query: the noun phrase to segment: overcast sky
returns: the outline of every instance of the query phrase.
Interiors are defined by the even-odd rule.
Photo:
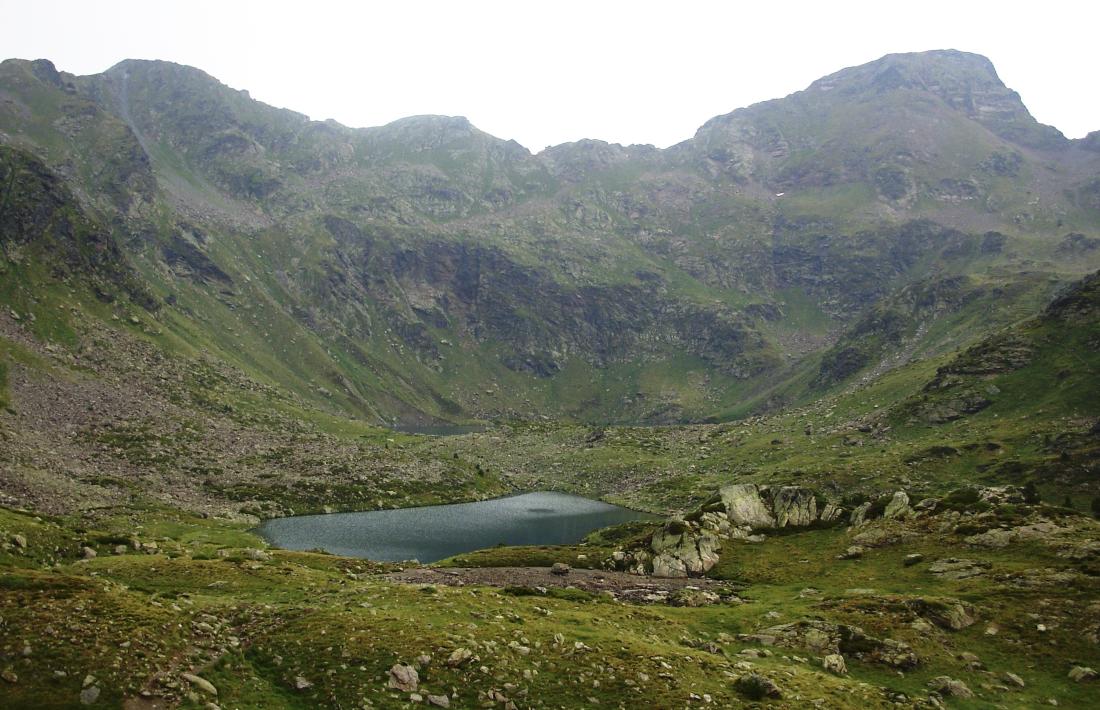
[[[985,54],[993,61],[1004,83],[1019,92],[1035,117],[1074,138],[1100,128],[1100,92],[1096,88],[1100,3],[1046,1],[1042,3],[927,1],[918,3],[866,2],[626,2],[554,0],[547,2],[310,2],[174,0],[102,1],[0,0],[4,25],[0,52],[4,57],[49,58],[61,69],[78,74],[98,73],[124,58],[164,59],[195,66],[265,102],[353,126],[379,125],[410,114],[466,115],[477,127],[503,138],[513,138],[532,150],[585,137],[624,143],[652,143],[662,147],[687,139],[707,119],[745,105],[798,91],[820,76],[894,52],[952,48]]]

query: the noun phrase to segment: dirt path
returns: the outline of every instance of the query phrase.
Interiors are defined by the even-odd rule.
[[[644,577],[620,572],[583,569],[572,569],[565,575],[554,574],[547,567],[433,568],[423,567],[389,574],[385,577],[392,581],[411,584],[428,584],[450,586],[475,586],[549,588],[574,588],[597,594],[610,593],[620,600],[638,603],[666,603],[673,592],[683,589],[696,589],[722,597],[729,597],[734,591],[729,584],[708,579]]]

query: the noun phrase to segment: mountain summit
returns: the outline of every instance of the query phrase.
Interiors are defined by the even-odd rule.
[[[354,129],[263,104],[198,70],[166,62],[125,60],[101,75],[75,77],[45,62],[10,60],[0,65],[0,139],[24,160],[35,160],[69,190],[71,205],[112,235],[124,267],[141,274],[165,328],[250,373],[331,407],[379,421],[434,421],[550,413],[593,420],[664,422],[718,417],[810,396],[897,359],[951,349],[1012,318],[1066,280],[1100,264],[1100,252],[1090,249],[1100,214],[1100,153],[1035,121],[985,57],[951,50],[889,56],[821,78],[803,91],[711,119],[689,140],[665,150],[581,140],[532,155],[520,145],[487,135],[462,117],[417,116],[374,128]],[[903,310],[905,326],[871,325],[876,344],[850,354],[872,313]],[[1001,306],[979,325],[969,315],[995,301]]]

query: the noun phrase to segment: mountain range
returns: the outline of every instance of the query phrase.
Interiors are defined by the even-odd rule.
[[[531,152],[480,131],[464,118],[424,115],[360,130],[265,105],[194,68],[129,59],[96,76],[71,76],[45,60],[0,62],[0,706],[18,708],[614,707],[971,708],[1095,707],[1100,643],[1100,132],[1075,141],[1036,121],[984,57],[952,50],[893,55],[819,79],[801,92],[710,119],[688,140],[665,149],[582,141]],[[399,557],[419,554],[414,537],[467,551],[425,566],[278,548],[260,525],[274,518],[338,512],[284,522],[308,531],[289,548],[329,544],[316,531],[389,544]],[[556,516],[564,492],[636,509],[571,544],[543,544],[529,529],[582,524]],[[537,544],[472,549],[511,525]]]
[[[800,92],[712,118],[690,139],[664,150],[587,140],[551,147],[538,154],[480,131],[462,117],[417,116],[375,128],[355,129],[265,105],[193,68],[157,61],[125,60],[102,74],[80,77],[60,72],[48,61],[9,60],[0,65],[0,151],[6,194],[3,224],[5,300],[45,338],[65,338],[75,319],[111,317],[168,352],[198,352],[328,410],[372,422],[410,425],[543,416],[598,422],[667,423],[723,419],[804,402],[901,363],[953,350],[1037,310],[1063,285],[1100,266],[1100,132],[1075,141],[1037,122],[982,56],[953,51],[892,55],[824,77]],[[98,315],[68,311],[58,273],[88,282],[102,305]]]

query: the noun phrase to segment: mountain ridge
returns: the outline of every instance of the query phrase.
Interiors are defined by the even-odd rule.
[[[2,138],[42,156],[103,219],[173,316],[191,312],[232,330],[200,336],[225,357],[252,372],[257,363],[234,349],[242,329],[269,363],[258,372],[297,391],[373,417],[482,418],[550,409],[557,416],[656,421],[706,418],[772,390],[768,379],[818,371],[817,358],[891,290],[926,278],[937,284],[972,272],[969,289],[999,282],[1022,303],[1035,304],[1051,291],[1041,280],[1018,275],[1037,267],[1062,283],[1090,267],[1095,251],[1070,252],[1097,235],[1100,163],[1082,142],[1060,140],[1038,125],[984,57],[952,51],[895,55],[831,74],[788,97],[755,104],[706,121],[693,138],[665,149],[583,140],[536,153],[483,132],[462,117],[413,116],[379,127],[355,129],[260,103],[197,69],[165,62],[126,59],[100,75],[73,77],[42,62],[6,61],[0,68]],[[813,381],[841,387],[863,369],[889,360],[904,344],[891,334],[874,356],[846,360],[846,378]],[[956,330],[920,347],[932,351],[981,334]],[[251,303],[269,312],[269,325],[242,309]],[[324,384],[304,382],[307,371],[331,373]],[[794,400],[813,395],[804,385],[791,385]],[[306,343],[310,354],[290,352],[286,345]],[[289,338],[272,341],[275,323]]]

